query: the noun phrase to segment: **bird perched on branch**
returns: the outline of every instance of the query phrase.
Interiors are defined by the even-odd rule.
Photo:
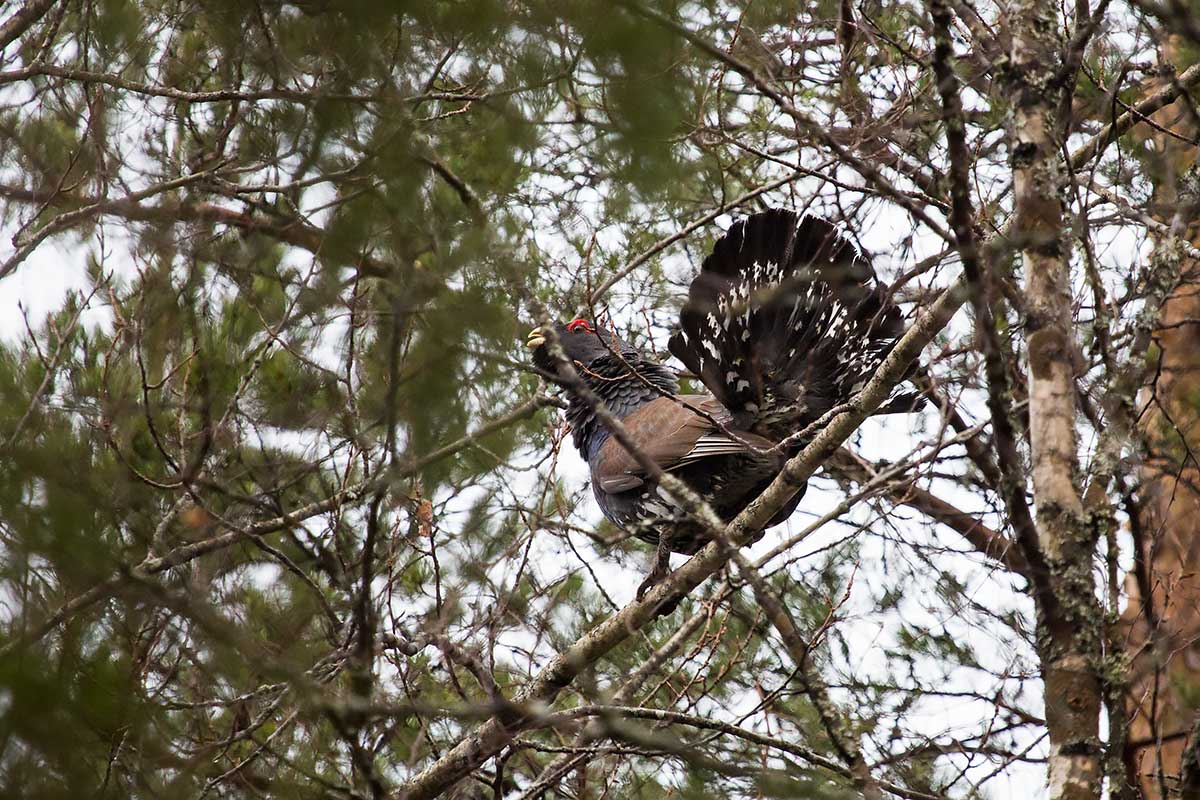
[[[857,249],[826,220],[772,209],[736,222],[718,242],[695,278],[668,349],[708,390],[703,394],[681,394],[675,373],[626,343],[614,331],[584,319],[531,331],[527,340],[536,366],[545,376],[562,383],[568,375],[563,357],[590,392],[572,391],[566,415],[575,444],[590,467],[592,488],[603,514],[615,524],[659,547],[655,568],[637,592],[639,597],[669,571],[669,552],[693,554],[709,540],[705,527],[658,485],[650,471],[614,437],[597,412],[597,400],[621,422],[644,459],[679,478],[705,499],[722,520],[730,521],[769,485],[788,460],[815,436],[814,423],[832,409],[853,399],[887,355],[904,329],[902,317]],[[874,413],[909,412],[920,402],[915,394],[898,394]],[[803,488],[768,522],[767,528],[784,522],[803,496]]]

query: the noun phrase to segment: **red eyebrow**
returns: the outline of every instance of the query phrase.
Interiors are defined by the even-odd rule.
[[[593,330],[590,324],[584,319],[575,319],[566,325],[566,329],[570,332],[575,332],[582,327],[585,331],[590,332]]]

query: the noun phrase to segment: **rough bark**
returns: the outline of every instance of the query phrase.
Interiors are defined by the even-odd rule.
[[[1195,577],[1200,564],[1200,470],[1195,457],[1200,451],[1200,262],[1182,252],[1177,257],[1182,278],[1165,304],[1154,337],[1156,361],[1151,384],[1143,390],[1138,402],[1139,426],[1144,456],[1131,526],[1136,550],[1134,570],[1127,577],[1129,602],[1123,615],[1131,664],[1127,708],[1130,720],[1126,759],[1142,797],[1157,798],[1196,791],[1179,777],[1188,771],[1182,761],[1196,720],[1200,665],[1200,584]],[[1161,158],[1156,170],[1155,204],[1168,224],[1181,207],[1180,180],[1193,168],[1197,155],[1195,147],[1162,132],[1154,135]],[[1163,128],[1191,139],[1198,131],[1188,111],[1177,103],[1164,108],[1153,119]],[[1194,211],[1186,211],[1187,237],[1193,243],[1200,241],[1200,228]],[[1178,53],[1177,42],[1168,42],[1164,54],[1169,62]]]
[[[1038,545],[1050,575],[1050,598],[1035,593],[1038,609],[1038,647],[1045,684],[1046,720],[1049,737],[1048,790],[1050,798],[1099,798],[1102,774],[1098,729],[1101,694],[1099,622],[1103,615],[1096,598],[1090,564],[1096,541],[1085,517],[1078,484],[1075,375],[1079,361],[1071,327],[1071,305],[1064,206],[1065,176],[1058,155],[1056,111],[1062,87],[1056,73],[1060,61],[1057,6],[1045,0],[1020,0],[1009,7],[1012,30],[1011,78],[1013,183],[1015,208],[1013,239],[1019,249],[1026,285],[1031,460]]]

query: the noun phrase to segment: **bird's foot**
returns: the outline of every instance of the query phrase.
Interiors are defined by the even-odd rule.
[[[670,571],[669,567],[663,568],[657,564],[655,566],[638,587],[636,591],[636,600],[641,601],[646,594],[656,585],[669,575]]]
[[[636,590],[636,600],[641,601],[647,592],[660,582],[671,574],[670,562],[671,544],[670,537],[660,534],[659,543],[657,547],[654,564],[650,572]],[[663,602],[659,613],[668,614],[674,611],[678,604],[680,598],[671,598]]]

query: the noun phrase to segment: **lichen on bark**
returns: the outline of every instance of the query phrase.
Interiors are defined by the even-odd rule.
[[[1057,6],[1044,0],[1019,0],[1008,7],[1013,37],[1009,85],[1013,111],[1011,138],[1015,218],[1011,235],[1020,252],[1024,274],[1030,380],[1029,393],[1030,440],[1037,540],[1048,571],[1049,596],[1037,593],[1039,654],[1045,679],[1046,719],[1049,736],[1048,781],[1049,797],[1073,800],[1100,797],[1103,776],[1099,736],[1102,654],[1100,621],[1103,617],[1091,573],[1095,529],[1086,522],[1080,490],[1076,421],[1077,408],[1075,380],[1080,361],[1072,332],[1064,173],[1056,156],[1060,146],[1055,115],[1061,98],[1061,78],[1055,66],[1060,59]]]

